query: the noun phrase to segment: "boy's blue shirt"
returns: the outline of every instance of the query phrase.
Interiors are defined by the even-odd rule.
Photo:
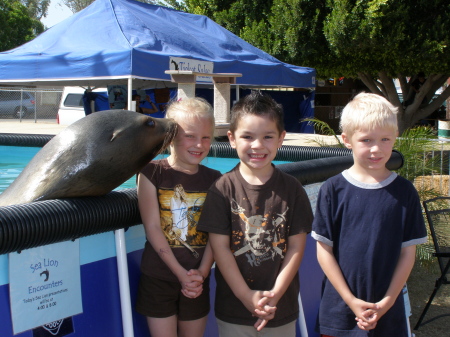
[[[374,303],[380,301],[384,296],[389,286],[403,247],[426,242],[427,236],[417,191],[409,181],[393,173],[383,182],[375,184],[366,184],[358,182],[349,175],[348,170],[332,178],[325,182],[319,193],[312,234],[315,239],[333,247],[333,253],[352,292],[357,298]],[[328,280],[325,278],[319,317],[320,333],[335,336],[367,336],[367,332],[357,328],[354,315]],[[378,336],[406,336],[406,322],[402,296],[399,296],[396,303],[378,323],[376,330]]]

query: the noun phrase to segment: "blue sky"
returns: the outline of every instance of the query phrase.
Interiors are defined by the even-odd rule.
[[[64,5],[62,0],[51,0],[47,17],[42,19],[41,22],[46,26],[49,28],[62,21],[67,18],[73,14],[71,10],[65,5]]]

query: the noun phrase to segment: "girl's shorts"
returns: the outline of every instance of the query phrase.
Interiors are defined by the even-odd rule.
[[[160,318],[164,318],[176,315],[180,321],[189,321],[199,319],[208,315],[210,309],[209,292],[209,277],[204,280],[202,293],[198,297],[193,299],[185,297],[181,292],[182,287],[180,283],[163,280],[151,277],[141,273],[138,290],[136,305],[136,311],[141,314],[149,317]]]

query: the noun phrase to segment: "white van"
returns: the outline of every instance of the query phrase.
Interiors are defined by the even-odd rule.
[[[57,116],[57,123],[61,125],[69,125],[84,117],[85,117],[85,113],[83,103],[83,95],[85,91],[85,88],[79,87],[64,87]],[[107,92],[106,88],[98,88],[93,90],[93,92]]]

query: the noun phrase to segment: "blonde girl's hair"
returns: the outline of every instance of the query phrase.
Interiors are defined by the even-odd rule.
[[[205,99],[198,97],[191,98],[184,98],[177,100],[172,101],[169,105],[166,112],[166,118],[171,118],[178,122],[181,119],[185,119],[206,118],[210,120],[212,128],[212,133],[214,133],[215,121],[214,116],[214,112],[212,107]]]
[[[372,130],[377,127],[391,129],[397,131],[398,127],[397,117],[398,109],[391,104],[388,100],[381,96],[376,94],[362,92],[357,95],[344,107],[340,121],[340,128],[341,132],[351,135],[355,132],[362,129],[367,129]]]

